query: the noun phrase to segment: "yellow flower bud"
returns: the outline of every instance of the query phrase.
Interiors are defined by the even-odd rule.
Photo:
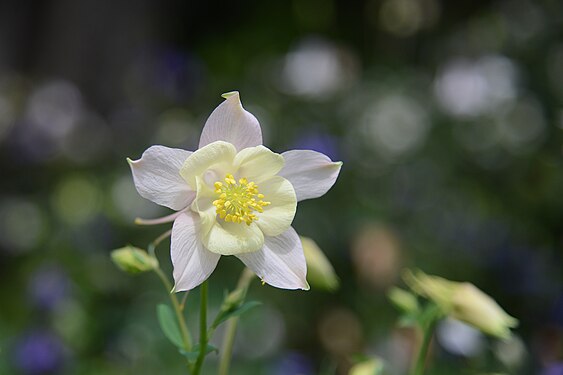
[[[111,251],[111,254],[112,261],[122,270],[129,273],[134,274],[152,270],[158,267],[158,261],[152,257],[144,250],[131,246],[128,246]]]
[[[382,373],[384,366],[382,361],[378,358],[372,358],[365,361],[358,363],[351,368],[348,375],[378,375]]]
[[[330,291],[338,289],[339,285],[339,279],[334,270],[330,262],[323,252],[313,240],[306,237],[300,236],[307,265],[307,279],[314,287]]]
[[[501,338],[506,338],[510,336],[510,329],[518,326],[518,320],[509,315],[489,296],[470,283],[466,282],[454,282],[440,277],[427,275],[419,270],[415,275],[408,270],[403,276],[405,281],[414,292],[435,302],[445,314],[453,318],[464,322],[478,329],[484,333]]]

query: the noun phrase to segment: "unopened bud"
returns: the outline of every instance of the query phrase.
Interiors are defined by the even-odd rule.
[[[388,292],[387,295],[391,302],[400,310],[405,313],[414,313],[419,310],[418,302],[416,296],[409,292],[405,290],[396,287],[392,287]]]
[[[119,268],[128,273],[135,274],[152,270],[158,267],[158,261],[152,257],[144,250],[131,246],[127,246],[122,248],[114,250],[111,253],[112,260]]]
[[[312,239],[300,236],[307,265],[307,279],[314,287],[330,291],[338,289],[339,285],[339,280],[330,262],[324,253]]]
[[[384,367],[383,362],[378,358],[372,358],[365,361],[360,362],[354,365],[349,371],[348,375],[377,375],[382,374]]]
[[[420,271],[415,274],[407,270],[403,276],[405,281],[414,292],[431,300],[447,315],[453,318],[464,322],[478,329],[484,333],[501,338],[507,338],[510,334],[510,329],[518,326],[518,320],[507,314],[492,298],[470,283],[466,282],[454,282],[440,277],[427,275]]]
[[[492,298],[470,283],[461,283],[453,297],[453,307],[451,316],[461,321],[463,321],[479,329],[484,333],[502,338],[508,338],[510,335],[510,329],[518,326],[518,320],[506,313]]]

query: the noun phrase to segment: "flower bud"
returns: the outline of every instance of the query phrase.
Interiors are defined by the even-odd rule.
[[[507,314],[491,297],[487,295],[470,283],[461,283],[453,297],[453,304],[452,317],[465,322],[479,329],[484,333],[502,338],[508,338],[510,335],[510,329],[518,326],[518,320]]]
[[[431,300],[446,314],[453,318],[464,322],[480,330],[484,333],[501,338],[506,338],[510,336],[510,329],[518,326],[518,321],[509,315],[489,296],[470,283],[466,282],[454,282],[440,277],[427,275],[419,270],[415,275],[408,270],[403,276],[406,282],[414,292]]]
[[[112,261],[122,270],[129,273],[134,274],[152,270],[158,267],[158,261],[152,257],[144,250],[131,246],[128,246],[111,251],[111,254]]]
[[[382,361],[378,358],[372,358],[365,361],[360,362],[354,365],[349,371],[348,375],[377,375],[382,374],[384,366]]]
[[[403,312],[408,314],[418,312],[419,308],[418,302],[416,296],[409,292],[405,290],[396,287],[392,287],[388,292],[387,295],[391,302],[399,309]]]
[[[307,265],[307,280],[316,288],[333,291],[339,288],[339,280],[330,262],[323,252],[313,240],[309,238],[300,236]]]

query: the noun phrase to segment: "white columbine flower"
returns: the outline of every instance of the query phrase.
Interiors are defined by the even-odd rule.
[[[190,290],[202,283],[214,270],[221,255],[235,255],[265,282],[276,287],[288,289],[309,289],[306,279],[306,263],[300,238],[291,226],[298,201],[322,196],[332,187],[340,171],[342,162],[333,162],[323,154],[308,150],[294,150],[278,154],[263,146],[260,126],[256,118],[242,107],[238,91],[222,95],[226,100],[215,109],[208,119],[202,132],[198,149],[194,152],[154,145],[146,150],[138,161],[129,161],[137,190],[142,197],[179,212],[154,222],[174,221],[171,238],[171,256],[174,269],[175,291]]]

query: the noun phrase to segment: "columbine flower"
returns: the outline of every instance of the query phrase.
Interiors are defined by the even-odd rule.
[[[306,264],[300,238],[291,226],[298,201],[319,197],[325,194],[335,182],[342,163],[332,161],[322,153],[306,150],[294,150],[278,154],[263,146],[260,126],[256,118],[242,107],[237,91],[222,95],[226,100],[215,109],[207,120],[200,139],[199,149],[194,152],[152,145],[137,162],[129,160],[137,190],[142,197],[179,212],[166,218],[156,219],[153,223],[174,221],[171,238],[171,256],[174,269],[175,291],[191,290],[206,280],[215,268],[221,255],[235,255],[265,282],[276,287],[288,289],[309,289],[306,279]]]

